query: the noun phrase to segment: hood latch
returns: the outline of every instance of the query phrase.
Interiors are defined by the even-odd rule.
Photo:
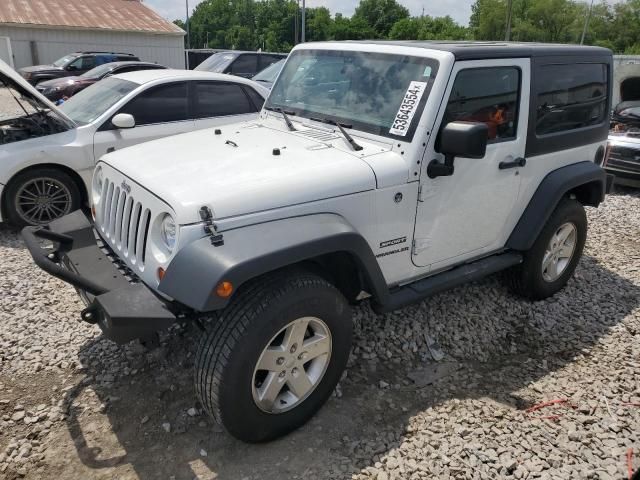
[[[217,232],[217,227],[213,221],[213,217],[212,212],[210,208],[206,206],[202,206],[199,211],[200,217],[204,223],[203,228],[205,232],[210,238],[211,244],[214,246],[219,246],[224,245],[224,240],[222,234]]]

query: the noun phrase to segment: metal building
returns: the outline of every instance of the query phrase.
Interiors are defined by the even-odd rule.
[[[69,53],[80,51],[107,51],[133,53],[142,60],[156,62],[172,68],[184,68],[185,57],[183,37],[186,33],[174,24],[164,19],[140,0],[0,0],[0,58],[17,68],[39,64],[48,64]]]

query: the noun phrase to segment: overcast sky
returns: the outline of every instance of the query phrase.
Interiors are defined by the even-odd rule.
[[[410,11],[412,15],[421,15],[423,7],[425,14],[436,16],[450,15],[458,22],[464,25],[467,25],[471,11],[471,6],[474,0],[433,0],[428,2],[419,0],[399,0],[399,2],[407,7]],[[184,19],[186,15],[186,11],[185,0],[144,0],[144,2],[153,8],[164,17],[172,21],[179,18]],[[311,7],[324,6],[328,8],[333,14],[339,12],[348,16],[352,15],[360,0],[307,0],[306,5]],[[201,0],[188,0],[191,12]]]

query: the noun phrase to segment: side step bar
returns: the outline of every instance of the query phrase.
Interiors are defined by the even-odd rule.
[[[480,279],[486,276],[519,264],[523,261],[522,253],[510,252],[484,258],[423,279],[391,291],[388,302],[384,304],[374,304],[373,308],[378,313],[386,313],[401,308],[462,284]]]

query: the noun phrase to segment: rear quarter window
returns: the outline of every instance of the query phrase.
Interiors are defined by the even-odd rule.
[[[547,65],[540,67],[538,82],[540,86],[537,97],[536,118],[536,125],[535,130],[537,137],[555,133],[571,131],[601,124],[606,120],[607,112],[607,100],[608,84],[607,64],[592,63],[585,64]]]

